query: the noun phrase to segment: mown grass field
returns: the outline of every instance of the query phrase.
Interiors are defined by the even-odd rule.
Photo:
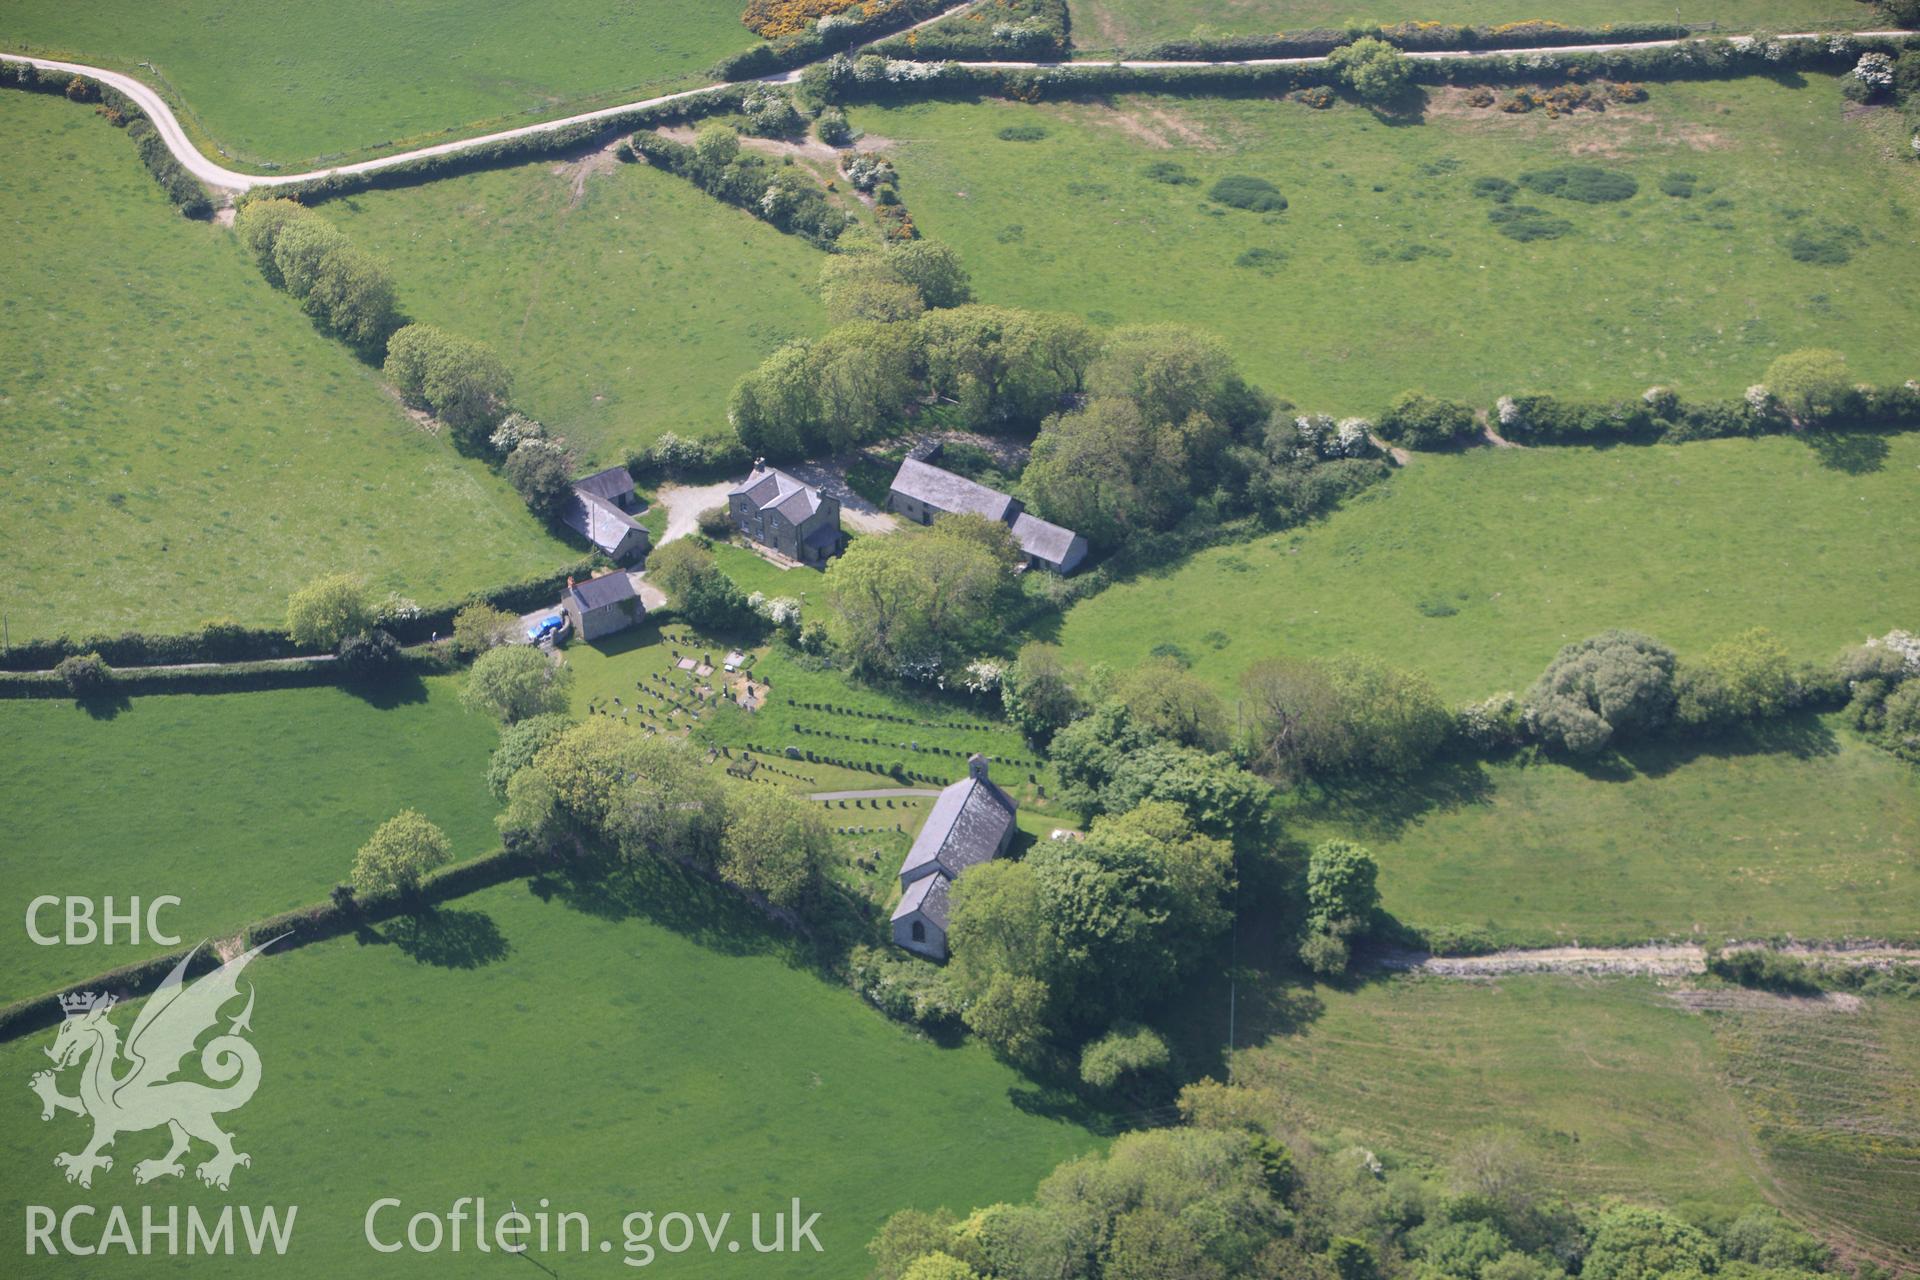
[[[613,5],[569,0],[533,7],[496,0],[418,0],[397,6],[364,0],[324,8],[289,0],[223,6],[204,0],[119,0],[78,6],[55,0],[11,0],[0,12],[0,41],[10,50],[57,56],[142,74],[166,90],[210,154],[216,145],[243,162],[276,162],[289,169],[371,150],[390,151],[492,127],[511,127],[601,102],[633,99],[699,80],[716,60],[757,40],[740,24],[741,0],[623,0]]]
[[[1376,980],[1348,993],[1324,987],[1284,992],[1271,1012],[1281,1025],[1263,1027],[1256,999],[1250,1001],[1235,1072],[1247,1081],[1277,1085],[1296,1103],[1309,1130],[1442,1163],[1466,1140],[1496,1131],[1510,1131],[1532,1149],[1547,1184],[1582,1197],[1616,1193],[1668,1202],[1686,1210],[1736,1210],[1761,1198],[1757,1163],[1746,1148],[1740,1107],[1722,1080],[1711,1026],[1674,1008],[1650,982],[1630,979],[1595,982],[1541,974],[1484,983],[1434,979]]]
[[[298,1204],[295,1244],[285,1260],[107,1258],[88,1263],[88,1275],[243,1275],[267,1266],[286,1277],[415,1276],[433,1266],[499,1271],[498,1259],[459,1255],[376,1255],[361,1236],[366,1209],[379,1196],[401,1197],[408,1213],[446,1210],[460,1196],[585,1212],[613,1255],[545,1254],[537,1259],[561,1275],[619,1273],[620,1218],[632,1211],[730,1213],[740,1253],[660,1255],[654,1260],[678,1276],[848,1276],[866,1269],[865,1241],[897,1207],[969,1206],[1024,1197],[1056,1163],[1100,1145],[1085,1128],[1054,1115],[1047,1099],[978,1045],[944,1050],[864,1007],[850,991],[791,963],[760,917],[704,882],[651,872],[623,890],[575,897],[567,885],[513,883],[459,900],[419,927],[387,926],[365,942],[348,937],[258,964],[247,974],[259,993],[252,1023],[266,1081],[248,1107],[225,1118],[254,1162],[236,1173],[232,1193],[208,1192],[193,1181],[133,1187],[130,1165],[164,1134],[123,1135],[91,1192],[64,1183],[51,1158],[82,1140],[80,1121],[38,1124],[22,1086],[4,1131],[0,1239],[20,1276],[67,1275],[72,1260],[22,1257],[22,1204],[102,1203],[143,1204]],[[770,1258],[751,1251],[748,1215],[786,1210],[797,1196],[824,1250]],[[49,1036],[0,1045],[0,1069],[23,1086]]]
[[[619,165],[604,153],[571,162],[544,162],[330,202],[324,209],[354,241],[389,260],[406,306],[415,316],[491,343],[516,375],[516,397],[524,409],[564,435],[595,464],[612,463],[670,430],[686,436],[726,433],[726,400],[734,382],[784,340],[826,328],[814,288],[824,254],[714,200],[679,178],[643,165]]]
[[[1809,717],[1777,725],[1769,735],[1740,736],[1702,746],[1664,743],[1631,748],[1609,768],[1584,772],[1558,764],[1460,763],[1337,808],[1333,817],[1298,821],[1293,832],[1306,842],[1337,834],[1366,843],[1380,861],[1384,906],[1405,922],[1479,928],[1507,945],[1630,944],[1651,938],[1696,935],[1708,940],[1788,934],[1816,938],[1904,935],[1920,920],[1920,791],[1911,768],[1838,726]]]
[[[1197,30],[1237,35],[1418,20],[1483,26],[1545,18],[1571,25],[1592,26],[1631,22],[1680,21],[1695,24],[1714,23],[1729,31],[1795,31],[1878,26],[1880,19],[1873,6],[1860,0],[1683,0],[1677,5],[1661,0],[1365,0],[1072,0],[1070,9],[1076,46],[1084,48],[1107,47],[1189,36]]]
[[[1834,1237],[1866,1241],[1878,1256],[1914,1262],[1920,1241],[1909,1207],[1914,1180],[1916,1032],[1920,1007],[1901,999],[1870,1000],[1856,1013],[1807,1011],[1772,997],[1722,990],[1691,997],[1640,979],[1589,980],[1536,974],[1487,982],[1390,979],[1343,991],[1323,987],[1242,999],[1245,1034],[1235,1067],[1242,1079],[1280,1087],[1311,1133],[1444,1163],[1476,1136],[1505,1132],[1531,1150],[1544,1185],[1585,1198],[1615,1195],[1708,1215],[1730,1214],[1780,1193],[1791,1211]]]
[[[1908,1272],[1920,1266],[1920,1219],[1911,1210],[1920,1200],[1920,1003],[1910,999],[1869,1000],[1857,1016],[1811,1018],[1752,1000],[1739,1013],[1714,1017],[1716,1037],[1759,1146],[1774,1175],[1774,1189],[1787,1209],[1859,1254]]]
[[[1645,104],[1553,118],[1466,107],[1462,90],[1434,94],[1417,126],[1344,103],[1319,112],[1296,102],[1131,96],[1091,104],[922,104],[854,112],[860,127],[894,140],[903,196],[922,231],[959,249],[980,296],[999,303],[1072,311],[1103,323],[1184,322],[1220,333],[1255,383],[1310,410],[1372,416],[1403,389],[1420,388],[1486,405],[1516,388],[1579,395],[1631,395],[1662,382],[1697,396],[1739,395],[1780,352],[1812,345],[1844,349],[1864,379],[1914,377],[1912,334],[1920,330],[1920,295],[1903,283],[1920,269],[1920,172],[1896,160],[1872,129],[1844,118],[1837,78],[1652,84]],[[1471,184],[1575,161],[1631,175],[1639,192],[1623,203],[1588,204],[1522,191],[1515,201],[1572,224],[1566,236],[1523,244],[1502,236]],[[1286,211],[1259,215],[1209,202],[1213,182],[1234,175],[1266,178],[1287,196]],[[1851,259],[1833,266],[1796,261],[1785,245],[1796,232],[1839,245]],[[1660,183],[1675,172],[1697,179],[1690,199],[1664,194]],[[1003,141],[1000,131],[1015,123],[1048,129],[1038,141]],[[1178,163],[1192,185],[1155,181],[1148,165]],[[1783,165],[1799,175],[1789,189],[1777,181]]]
[[[1249,663],[1276,654],[1327,656],[1356,650],[1426,673],[1450,701],[1524,690],[1562,645],[1616,625],[1646,631],[1686,654],[1758,625],[1770,628],[1797,657],[1814,662],[1920,614],[1920,580],[1907,569],[1920,527],[1920,508],[1912,500],[1920,436],[1857,439],[1866,473],[1835,469],[1803,441],[1785,437],[1601,450],[1553,448],[1424,455],[1319,524],[1199,553],[1170,571],[1117,585],[1072,608],[1060,638],[1075,659],[1135,666],[1159,643],[1178,643],[1197,671],[1228,691]]]
[[[0,598],[13,638],[123,630],[177,631],[223,615],[252,625],[280,620],[288,592],[322,569],[358,570],[374,585],[434,602],[545,570],[578,554],[546,533],[505,483],[412,425],[380,387],[376,373],[318,334],[290,300],[266,286],[225,229],[180,219],[142,167],[130,142],[83,107],[58,98],[10,93],[0,117],[0,148],[16,158],[0,196],[0,217],[17,270],[0,300],[0,541]]]
[[[182,900],[160,919],[187,944],[224,935],[259,917],[323,899],[348,874],[354,854],[377,825],[405,807],[417,808],[444,829],[461,859],[497,846],[484,770],[497,736],[490,720],[461,710],[456,677],[436,677],[395,693],[404,700],[382,708],[336,688],[134,697],[109,716],[91,714],[63,700],[0,701],[0,775],[6,778],[7,855],[0,879],[15,920],[0,938],[0,1004],[170,949],[143,941],[140,946],[35,946],[20,920],[30,899],[43,894],[117,900],[174,895]],[[57,907],[41,917],[42,932],[59,931]]]

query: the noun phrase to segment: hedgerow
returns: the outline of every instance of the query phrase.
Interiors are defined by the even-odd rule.
[[[28,63],[0,62],[0,88],[14,88],[32,92],[61,94],[78,103],[98,103],[95,113],[115,126],[124,128],[152,176],[183,215],[195,218],[211,217],[214,208],[205,188],[176,160],[145,115],[125,95],[87,76],[42,71]]]
[[[747,86],[727,85],[669,102],[624,109],[558,129],[499,139],[454,152],[418,157],[370,169],[332,172],[308,181],[276,185],[269,193],[310,205],[363,190],[404,187],[450,175],[512,165],[609,141],[635,129],[675,123],[740,110]]]
[[[342,886],[327,900],[253,922],[240,931],[248,948],[276,942],[272,954],[329,938],[438,902],[456,898],[538,870],[537,863],[521,854],[498,850],[483,856],[443,867],[425,876],[415,894],[360,900]],[[218,968],[222,959],[203,944],[126,965],[42,995],[16,1001],[0,1009],[0,1043],[55,1025],[62,1015],[58,996],[67,989],[88,989],[131,1000],[146,996],[182,960],[193,957],[184,976],[190,980]]]
[[[810,26],[796,25],[782,34],[769,33],[769,41],[722,59],[711,71],[718,80],[737,81],[768,75],[813,63],[833,53],[880,38],[912,24],[934,16],[951,5],[951,0],[868,0],[857,7],[843,6],[841,11],[828,14]]]
[[[1554,22],[1537,20],[1482,27],[1432,22],[1407,22],[1385,26],[1356,25],[1343,28],[1322,28],[1265,35],[1232,36],[1209,39],[1178,39],[1127,49],[1127,57],[1143,59],[1223,60],[1321,56],[1361,38],[1375,38],[1409,51],[1515,49],[1549,46],[1637,42],[1686,38],[1692,33],[1686,26],[1670,23],[1625,23],[1594,27],[1565,26]]]
[[[283,627],[248,627],[229,621],[214,621],[187,633],[154,634],[132,631],[115,636],[55,637],[30,641],[0,651],[0,671],[46,673],[69,656],[96,653],[124,679],[131,674],[124,668],[189,663],[239,664],[298,655]],[[471,603],[485,603],[513,614],[524,613],[553,602],[569,576],[584,578],[606,563],[598,557],[589,557],[551,572],[473,593],[459,599],[421,610],[416,616],[383,620],[381,625],[404,644],[421,644],[435,634],[451,634],[453,616]]]
[[[1069,47],[1070,17],[1066,0],[983,0],[971,7],[929,25],[871,45],[871,51],[886,57],[932,60],[971,61],[997,59],[1048,61],[1065,57]]]
[[[695,145],[689,146],[649,131],[638,132],[627,142],[628,153],[685,178],[714,197],[742,209],[781,230],[799,236],[822,248],[831,248],[854,219],[828,201],[818,184],[796,166],[781,166],[756,153],[740,150],[737,135],[711,124]]]
[[[1667,388],[1653,388],[1636,399],[1593,402],[1563,401],[1551,395],[1520,394],[1502,397],[1492,411],[1492,420],[1501,437],[1524,444],[1566,444],[1612,442],[1675,442],[1791,431],[1795,425],[1779,402],[1764,386],[1756,386],[1741,400],[1687,404]],[[1848,387],[1813,420],[1800,422],[1801,427],[1839,425],[1879,431],[1920,430],[1920,383],[1909,382],[1900,385]]]

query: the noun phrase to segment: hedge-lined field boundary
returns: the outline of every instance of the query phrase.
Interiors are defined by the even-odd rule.
[[[627,132],[689,121],[740,110],[748,85],[725,85],[662,103],[647,105],[561,128],[483,143],[471,147],[418,158],[375,169],[347,172],[336,171],[309,180],[275,186],[272,194],[310,204],[361,191],[405,187],[443,177],[508,166],[590,146],[608,144]]]
[[[71,75],[41,70],[28,63],[0,62],[0,87],[63,96],[76,103],[97,103],[96,113],[125,131],[153,178],[184,216],[203,220],[211,216],[214,208],[205,188],[173,154],[144,112],[130,99],[113,88],[87,75]]]
[[[235,931],[247,948],[278,940],[268,954],[277,954],[401,916],[431,905],[464,896],[539,870],[531,858],[502,849],[434,871],[425,876],[417,893],[409,897],[394,895],[362,901],[347,893],[255,921]],[[181,960],[193,956],[185,975],[190,979],[211,972],[222,963],[204,943],[135,962],[0,1007],[0,1043],[56,1025],[61,1017],[60,995],[82,989],[109,994],[124,1000],[144,998]]]
[[[1204,61],[1323,56],[1362,37],[1381,40],[1405,51],[1478,51],[1690,39],[1698,33],[1682,23],[1634,22],[1589,27],[1569,26],[1542,19],[1483,27],[1431,22],[1407,22],[1389,25],[1364,25],[1202,39],[1180,38],[1125,49],[1126,59]]]
[[[79,638],[62,635],[28,642],[0,651],[0,672],[48,672],[64,658],[95,652],[113,668],[203,663],[242,664],[317,655],[299,655],[282,627],[249,627],[227,622],[214,622],[190,633],[154,634],[132,631],[112,636],[100,634]],[[526,613],[556,599],[569,577],[587,577],[610,562],[591,555],[543,575],[473,592],[456,600],[421,610],[410,618],[381,620],[378,625],[403,645],[417,645],[450,632],[454,615],[470,604],[483,603],[510,613]]]
[[[1067,63],[1048,65],[969,63],[887,63],[880,58],[835,58],[808,72],[807,83],[831,103],[884,103],[914,100],[1000,97],[1023,102],[1082,98],[1120,92],[1148,92],[1226,96],[1276,95],[1309,88],[1340,88],[1340,72],[1326,61],[1163,64],[1139,63]],[[1636,81],[1709,80],[1810,70],[1840,74],[1852,70],[1863,53],[1920,49],[1920,34],[1779,38],[1763,42],[1738,37],[1616,49],[1537,49],[1514,52],[1418,53],[1411,55],[1411,81],[1424,86],[1461,86],[1601,78]]]
[[[822,43],[807,56],[761,67],[723,63],[719,73],[730,77],[759,75],[775,83],[799,80],[803,96],[815,103],[997,95],[1022,101],[1117,92],[1259,94],[1337,85],[1337,73],[1324,62],[1126,63],[981,63],[892,60],[866,53],[857,60]],[[1762,40],[1739,36],[1595,51],[1552,45],[1505,51],[1412,49],[1414,82],[1432,85],[1510,83],[1593,76],[1655,80],[1722,78],[1803,69],[1849,71],[1863,52],[1896,53],[1920,46],[1920,33],[1896,33],[1774,37]],[[265,177],[215,169],[221,185],[243,190],[267,188],[307,204],[364,190],[414,185],[434,178],[523,162],[614,139],[624,133],[738,110],[755,80],[749,79],[599,112],[553,127],[535,126],[437,147],[426,154],[406,155],[303,177]],[[0,87],[39,88],[41,80],[67,72],[37,71],[17,61],[0,61]],[[204,170],[212,163],[195,153]]]
[[[850,11],[835,15],[824,32],[814,26],[766,41],[729,56],[714,65],[710,74],[724,81],[751,80],[796,69],[842,51],[888,36],[921,22],[968,7],[972,0],[906,0],[902,3],[872,18],[863,18]]]

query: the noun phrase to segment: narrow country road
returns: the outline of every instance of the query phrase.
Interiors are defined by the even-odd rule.
[[[126,74],[83,64],[0,52],[0,60],[30,64],[41,70],[90,77],[126,95],[149,117],[170,151],[194,176],[211,186],[237,192],[302,183],[332,174],[370,173],[434,156],[452,154],[503,141],[557,131],[573,125],[611,118],[626,112],[689,98],[727,85],[716,84],[631,102],[508,130],[432,145],[378,158],[305,173],[260,175],[236,172],[210,159],[194,147],[168,105],[151,87]],[[1321,64],[1325,56],[1210,61],[1128,60],[1069,62],[988,61],[965,64],[990,68],[1045,70],[1083,68],[1167,69],[1256,67]],[[1680,38],[1651,41],[1512,49],[1442,51],[1410,51],[1407,56],[1416,60],[1489,59],[1519,53],[1558,54],[1663,48],[1688,43]],[[802,68],[756,79],[760,83],[783,84],[798,81]],[[1889,38],[1913,34],[1905,31],[1846,32],[1855,37]],[[1785,40],[1819,40],[1830,33],[1797,33],[1776,37]]]

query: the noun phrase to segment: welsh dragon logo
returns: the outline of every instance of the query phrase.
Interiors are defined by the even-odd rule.
[[[138,1161],[133,1170],[136,1184],[184,1174],[181,1160],[195,1139],[212,1145],[215,1154],[195,1170],[204,1183],[226,1190],[235,1166],[252,1164],[249,1155],[234,1150],[232,1136],[216,1125],[215,1116],[241,1108],[253,1097],[262,1076],[258,1052],[241,1034],[250,1029],[254,992],[250,983],[245,1008],[197,1051],[200,1073],[220,1087],[175,1078],[205,1032],[219,1024],[221,1009],[237,996],[237,980],[247,964],[271,943],[266,943],[228,961],[219,969],[188,986],[183,979],[198,947],[177,965],[144,1004],[123,1045],[108,1015],[115,998],[87,991],[60,997],[65,1020],[48,1055],[56,1065],[33,1075],[29,1086],[41,1098],[43,1122],[63,1110],[92,1119],[95,1132],[82,1150],[54,1157],[69,1182],[90,1188],[95,1169],[112,1170],[113,1158],[103,1153],[120,1134],[167,1126],[172,1145],[163,1157]],[[78,1097],[59,1093],[56,1074],[78,1064],[80,1071]]]

